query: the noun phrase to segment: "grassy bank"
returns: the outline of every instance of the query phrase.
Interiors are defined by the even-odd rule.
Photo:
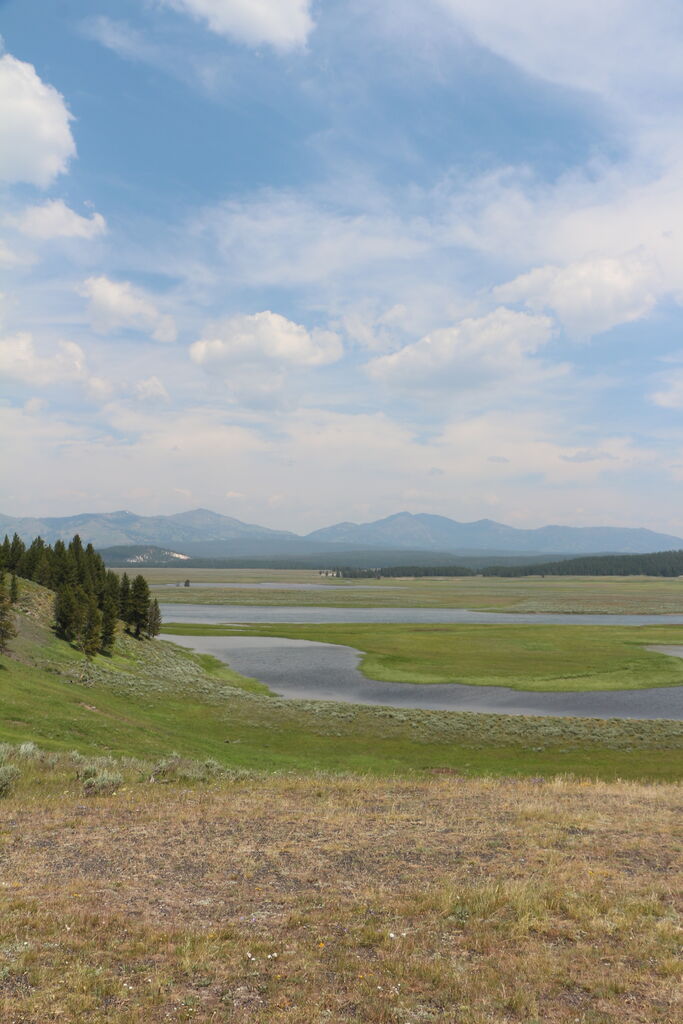
[[[585,777],[675,780],[683,776],[683,723],[578,719],[562,719],[403,710],[283,699],[265,694],[262,687],[210,659],[199,657],[162,641],[137,641],[121,634],[113,659],[98,657],[91,666],[67,644],[54,638],[49,626],[50,594],[37,586],[25,584],[18,621],[21,635],[13,643],[13,657],[0,660],[0,742],[34,741],[51,752],[75,749],[84,754],[160,758],[172,751],[199,760],[211,758],[224,766],[271,771],[356,771],[384,775],[422,773],[445,768],[466,774],[541,775],[569,772]]]
[[[178,570],[141,570],[151,584],[184,582],[185,577],[202,586],[168,586],[155,592],[159,599],[169,603],[232,604],[256,606],[395,607],[441,607],[513,612],[547,612],[628,614],[683,613],[683,580],[654,577],[536,577],[520,579],[486,578],[441,578],[365,580],[341,580],[323,577],[310,570]],[[324,584],[324,589],[311,591],[267,589],[267,583],[307,583]],[[258,589],[211,588],[211,582],[230,583],[258,583],[264,585]]]
[[[7,1022],[88,1021],[92,1024],[148,1024],[227,1021],[237,1024],[424,1024],[456,1021],[460,1024],[676,1024],[681,1018],[682,848],[680,787],[531,780],[462,779],[444,775],[418,780],[282,775],[210,782],[145,780],[129,768],[116,792],[88,799],[73,761],[13,758],[22,773],[14,793],[0,802],[3,884],[0,890],[0,1018]]]
[[[235,631],[251,635],[278,636],[344,645],[365,652],[360,667],[367,677],[381,681],[431,684],[450,683],[505,686],[520,690],[565,691],[618,690],[683,685],[683,660],[647,650],[646,645],[683,643],[683,626],[626,627],[530,625],[494,626],[379,624],[292,625],[233,627],[215,625],[167,623],[164,632],[193,636],[235,635]]]

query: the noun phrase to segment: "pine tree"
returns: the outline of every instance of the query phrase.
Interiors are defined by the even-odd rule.
[[[10,592],[9,597],[11,604],[16,604],[18,600],[19,594],[19,590],[17,578],[16,574],[13,573],[11,578],[10,587]]]
[[[155,597],[149,604],[148,613],[147,634],[150,639],[156,636],[160,633],[161,625],[161,615],[158,601]]]
[[[8,649],[9,641],[17,635],[11,605],[4,584],[0,584],[0,653],[5,653]]]
[[[54,615],[57,634],[70,642],[74,640],[79,632],[82,615],[82,609],[75,590],[69,585],[65,585],[58,590],[55,597]]]
[[[129,620],[131,591],[129,576],[124,572],[120,582],[119,595],[119,618],[128,624]]]
[[[135,629],[135,637],[139,638],[143,630],[147,629],[150,599],[149,588],[147,583],[142,575],[137,575],[133,581],[130,593],[130,603],[128,617],[128,624]]]
[[[9,556],[6,565],[12,572],[16,571],[21,558],[25,551],[25,545],[17,533],[15,531],[10,545]]]
[[[100,648],[103,653],[111,653],[114,645],[118,615],[118,606],[114,599],[110,594],[106,594],[102,614],[102,622],[100,640]]]
[[[9,564],[11,548],[9,538],[7,534],[5,534],[3,542],[0,548],[0,564],[3,569],[9,568]]]
[[[76,645],[85,655],[88,660],[92,659],[98,652],[100,648],[102,625],[102,616],[97,605],[95,595],[88,595],[84,600],[83,611],[76,636]]]

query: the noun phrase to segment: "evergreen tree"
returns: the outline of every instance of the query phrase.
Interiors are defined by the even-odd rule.
[[[128,624],[129,620],[131,592],[130,581],[128,575],[124,572],[121,578],[119,590],[119,618]]]
[[[77,592],[68,584],[59,589],[56,593],[54,611],[56,630],[58,635],[70,642],[74,640],[79,632],[82,615],[82,609],[77,597]]]
[[[4,569],[9,568],[9,562],[11,549],[9,537],[6,533],[0,550],[0,566]]]
[[[92,659],[98,652],[100,648],[102,627],[102,616],[99,610],[95,596],[91,594],[86,596],[82,604],[82,611],[76,636],[76,645],[85,655],[88,660]]]
[[[69,584],[75,587],[76,581],[75,568],[70,561],[66,546],[62,540],[56,540],[52,555],[52,585],[58,590],[62,585]]]
[[[9,642],[17,633],[14,622],[10,601],[5,588],[4,583],[0,583],[0,654],[7,651]]]
[[[25,547],[24,543],[15,531],[10,545],[9,556],[7,562],[7,568],[14,573],[17,569],[21,558],[25,551]]]
[[[114,645],[118,615],[118,606],[111,594],[106,594],[104,599],[100,640],[100,648],[103,653],[111,653]]]
[[[114,602],[118,610],[119,606],[120,588],[120,581],[118,576],[113,570],[108,570],[105,575],[104,582],[104,598],[110,597]]]
[[[130,593],[130,603],[127,623],[135,630],[135,637],[139,638],[143,630],[147,629],[149,611],[150,597],[148,584],[142,575],[137,575],[133,581]]]
[[[42,586],[50,588],[52,584],[52,571],[51,560],[47,552],[43,551],[35,567],[32,578],[36,582]]]
[[[148,613],[147,634],[150,639],[156,636],[160,633],[161,625],[161,615],[158,601],[155,597],[149,604]]]
[[[10,599],[11,604],[16,604],[18,600],[19,595],[19,591],[17,578],[16,574],[13,573],[11,578],[9,599]]]

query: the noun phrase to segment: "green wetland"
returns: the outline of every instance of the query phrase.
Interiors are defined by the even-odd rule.
[[[570,772],[582,777],[678,780],[683,773],[683,723],[672,721],[608,720],[463,713],[375,707],[310,700],[289,700],[268,693],[264,686],[237,673],[209,655],[200,656],[163,641],[137,641],[120,632],[112,658],[98,655],[90,665],[68,644],[55,638],[51,629],[52,595],[35,584],[24,584],[17,617],[20,633],[0,670],[0,740],[16,744],[32,740],[48,751],[76,750],[83,754],[154,759],[176,751],[188,759],[212,759],[226,768],[267,771],[357,771],[383,775],[410,774],[445,770],[471,774],[544,776]],[[679,665],[671,659],[652,655],[653,663]]]

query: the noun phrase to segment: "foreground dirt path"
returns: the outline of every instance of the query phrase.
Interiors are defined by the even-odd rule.
[[[354,1021],[384,1024],[537,1022],[679,1024],[683,1017],[683,848],[681,787],[567,782],[465,780],[446,775],[425,782],[283,777],[190,789],[160,785],[137,785],[110,797],[88,799],[72,793],[3,800],[0,806],[0,1019],[8,1024],[59,1021],[117,1022],[212,1021],[307,1024]]]

